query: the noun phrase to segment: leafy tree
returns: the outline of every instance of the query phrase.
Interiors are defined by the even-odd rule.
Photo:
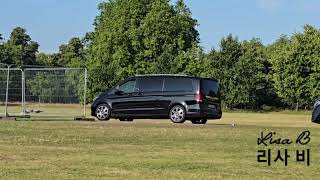
[[[224,103],[228,106],[234,106],[235,99],[239,96],[232,92],[237,84],[236,77],[236,73],[234,65],[237,63],[241,55],[241,45],[238,39],[230,34],[226,37],[221,40],[220,45],[220,50],[218,53],[213,49],[208,55],[212,69],[210,73],[210,77],[214,77],[220,80],[220,84],[223,94]]]
[[[292,106],[295,105],[297,110],[300,106],[307,107],[313,102],[315,98],[319,97],[320,83],[320,71],[319,67],[320,61],[320,31],[309,25],[304,25],[304,33],[297,33],[289,40],[282,37],[274,44],[274,50],[271,55],[270,61],[273,66],[273,75],[274,85],[278,95],[287,103]]]
[[[73,38],[71,39],[70,39],[69,43],[65,45],[61,45],[59,48],[59,53],[57,54],[58,58],[58,62],[57,62],[60,66],[69,67],[85,67],[85,54],[84,45],[80,38]]]
[[[0,63],[9,64],[10,64],[9,60],[8,62],[9,56],[8,52],[5,46],[4,45],[5,43],[3,38],[1,34],[0,35]]]
[[[8,41],[4,43],[5,55],[4,59],[2,61],[8,64],[25,65],[31,65],[36,64],[36,54],[38,50],[39,44],[33,41],[32,42],[30,36],[26,34],[26,30],[20,27],[16,27],[12,32]]]
[[[239,41],[237,37],[231,36],[231,34],[221,40],[220,49],[217,51],[213,49],[206,57],[204,63],[206,69],[202,70],[208,72],[202,73],[202,75],[215,78],[219,80],[222,91],[222,96],[225,106],[231,108],[237,107],[238,108],[258,108],[265,103],[261,97],[265,94],[268,87],[266,73],[267,65],[264,48],[259,39],[253,39],[249,41]]]
[[[264,48],[262,44],[259,39],[253,39],[249,41],[243,41],[241,45],[241,54],[242,54],[239,58],[238,62],[234,65],[234,75],[233,80],[235,80],[235,84],[230,88],[233,98],[233,103],[238,104],[243,107],[248,108],[259,108],[261,104],[259,95],[263,94],[263,91],[266,87],[265,80],[266,82],[266,74],[264,74],[265,67],[264,64],[265,59]]]
[[[51,54],[40,53],[36,54],[36,59],[37,63],[35,64],[38,64],[42,66],[54,67],[59,66],[58,62],[58,58],[59,60],[58,54]]]
[[[193,44],[198,42],[198,33],[195,27],[197,22],[191,16],[190,10],[185,6],[183,1],[179,0],[176,5],[170,5],[168,0],[114,0],[101,3],[99,7],[101,14],[95,19],[95,31],[88,35],[89,41],[88,49],[89,59],[88,66],[90,74],[90,85],[91,96],[97,93],[105,90],[120,80],[125,78],[130,75],[152,73],[175,73],[182,72],[190,59],[185,58],[185,54],[192,48]]]
[[[3,41],[2,34],[0,34],[0,63],[2,63],[4,58],[4,50]],[[1,68],[1,64],[0,66]]]
[[[59,51],[60,52],[51,54],[41,53],[37,53],[36,56],[36,62],[32,64],[45,66],[58,67],[80,67],[84,68],[86,66],[85,62],[86,54],[84,44],[84,42],[78,38],[74,37],[76,38],[71,38],[68,44],[63,44],[59,47]]]
[[[208,77],[207,73],[206,72],[210,71],[210,66],[208,66],[206,56],[202,48],[197,45],[194,45],[189,51],[184,54],[183,53],[183,58],[185,63],[185,67],[183,71],[183,74],[185,74],[193,76],[204,77]]]
[[[86,52],[84,46],[84,41],[79,38],[71,38],[67,45],[61,45],[59,48],[59,52],[57,55],[58,61],[58,65],[64,67],[85,68],[86,64]],[[75,94],[78,98],[79,96],[80,101],[83,102],[84,86],[84,77],[85,79],[84,73],[84,69],[82,70],[66,70],[65,73],[65,87],[64,87],[67,91],[68,92],[72,92],[72,94]]]

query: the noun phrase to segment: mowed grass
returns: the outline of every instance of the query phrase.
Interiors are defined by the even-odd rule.
[[[26,103],[25,108],[28,113],[26,114],[36,117],[43,117],[47,116],[52,117],[52,116],[72,118],[82,116],[84,113],[84,106],[80,104],[48,104],[40,103],[42,104],[36,103]],[[8,114],[11,115],[19,115],[23,111],[21,103],[9,103],[7,110]],[[0,104],[0,115],[5,113],[5,106],[4,104]],[[90,115],[90,105],[86,105],[86,116]]]
[[[220,178],[227,179],[316,179],[320,177],[320,125],[310,123],[310,115],[289,113],[224,113],[222,120],[211,121],[206,125],[193,125],[188,122],[184,124],[173,124],[168,120],[137,120],[132,123],[121,122],[114,120],[107,122],[44,121],[30,121],[0,122],[0,179],[9,179],[216,179]],[[288,166],[284,166],[283,162],[272,162],[271,166],[257,162],[257,151],[266,148],[262,146],[257,146],[257,140],[262,130],[266,133],[272,131],[277,132],[278,137],[294,139],[304,130],[309,130],[311,134],[311,142],[306,146],[293,145],[288,146],[280,145],[267,146],[273,150],[272,156],[276,155],[274,151],[287,148],[291,157],[288,160]],[[306,162],[295,162],[295,150],[301,150],[311,148],[311,165],[307,167]],[[230,126],[235,121],[236,127]]]

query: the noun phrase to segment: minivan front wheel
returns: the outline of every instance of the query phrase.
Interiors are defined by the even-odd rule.
[[[185,121],[185,119],[186,111],[184,107],[180,105],[177,105],[171,108],[169,116],[172,122],[175,123],[184,123]]]
[[[111,114],[109,105],[105,104],[100,104],[96,109],[95,113],[97,118],[101,121],[108,121],[110,118],[110,114]]]

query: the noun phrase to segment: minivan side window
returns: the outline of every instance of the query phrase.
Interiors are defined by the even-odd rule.
[[[140,92],[151,92],[162,91],[163,85],[163,78],[159,77],[144,77],[140,79],[139,80],[139,88]]]
[[[131,93],[135,91],[136,80],[130,80],[124,83],[118,87],[118,90],[123,92],[126,93]]]
[[[188,78],[170,77],[166,77],[165,79],[164,86],[164,90],[162,91],[184,91],[186,92],[193,91],[193,88],[192,79]]]

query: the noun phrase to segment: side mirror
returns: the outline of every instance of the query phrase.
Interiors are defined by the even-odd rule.
[[[122,91],[117,89],[115,92],[116,95],[123,95],[125,93]]]

